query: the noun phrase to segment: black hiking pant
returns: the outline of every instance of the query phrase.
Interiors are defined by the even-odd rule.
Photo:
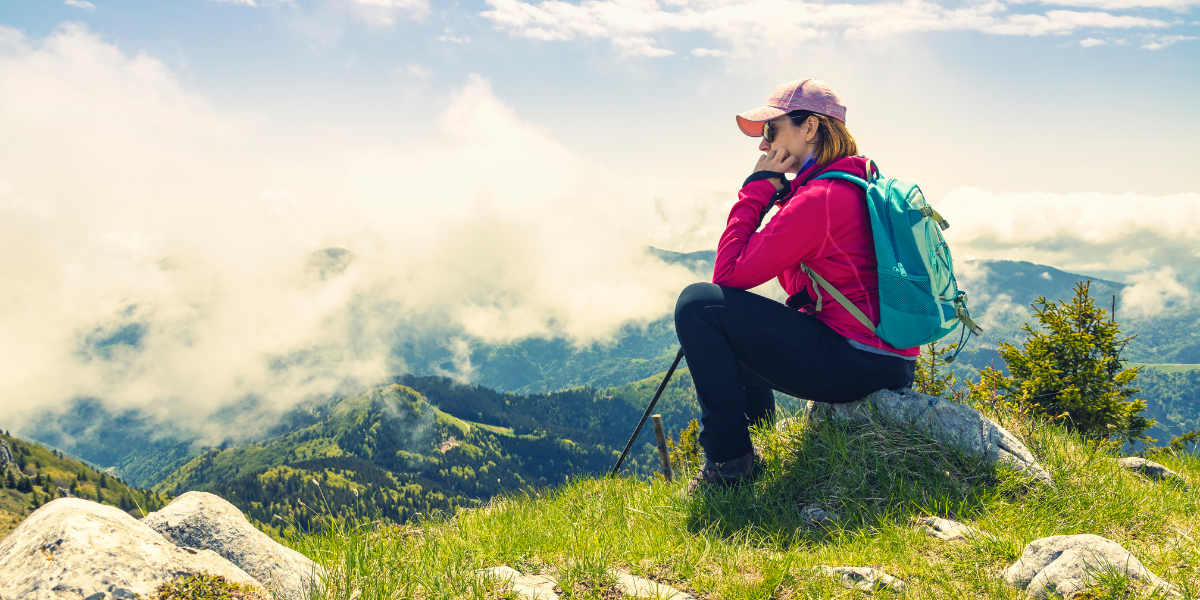
[[[702,407],[700,443],[709,461],[724,462],[752,452],[748,425],[775,412],[773,389],[803,399],[832,403],[852,402],[880,389],[895,389],[912,385],[915,362],[856,349],[842,336],[816,318],[775,301],[747,291],[705,283],[695,283],[683,289],[675,309],[675,326]]]

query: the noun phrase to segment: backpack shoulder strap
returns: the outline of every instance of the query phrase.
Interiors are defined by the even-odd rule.
[[[819,286],[818,291],[817,312],[822,310],[820,294],[820,288],[824,289],[828,292],[845,308],[858,320],[872,332],[877,328],[872,321],[856,306],[852,302],[825,279],[816,273],[803,262],[800,265],[802,271],[808,275]]]

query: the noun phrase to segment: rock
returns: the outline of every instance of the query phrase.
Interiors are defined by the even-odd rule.
[[[66,498],[73,497],[69,489],[61,487],[56,487],[56,491],[58,495],[62,498]]]
[[[839,578],[841,586],[848,589],[854,589],[871,592],[886,589],[898,592],[903,591],[905,586],[903,581],[876,569],[867,567],[838,567],[818,566],[813,569],[818,570],[828,576],[835,576]]]
[[[1068,600],[1086,589],[1092,579],[1092,574],[1098,571],[1114,571],[1144,583],[1171,596],[1179,595],[1175,587],[1151,572],[1135,557],[1119,544],[1103,537],[1091,534],[1055,536],[1037,539],[1027,545],[1021,557],[1000,574],[1009,584],[1026,590],[1026,598],[1041,599],[1058,595]]]
[[[801,516],[805,523],[811,526],[823,528],[827,528],[833,526],[836,520],[836,516],[829,512],[819,507],[813,506],[805,506],[801,511]]]
[[[250,524],[241,511],[225,500],[213,494],[193,491],[181,495],[164,508],[147,516],[141,521],[177,546],[211,550],[244,570],[273,592],[288,600],[307,600],[314,585],[318,585],[325,574],[323,569],[305,556],[276,542]]]
[[[499,566],[479,570],[475,572],[482,577],[491,581],[504,584],[505,588],[511,590],[526,600],[558,600],[558,596],[554,589],[557,585],[557,581],[553,578],[545,575],[524,575],[508,566]]]
[[[243,584],[265,591],[250,575],[211,551],[185,550],[117,508],[78,498],[62,498],[49,502],[34,512],[0,543],[0,597],[27,600],[57,600],[65,598],[127,599],[139,593],[143,598],[152,597],[159,586],[183,576],[207,572]]]
[[[620,592],[629,597],[641,599],[672,600],[693,600],[693,596],[679,589],[644,578],[635,576],[624,571],[614,569],[609,572],[617,579],[617,587]]]
[[[9,464],[14,462],[10,448],[6,440],[0,440],[0,474],[3,474],[3,469]]]
[[[912,426],[942,443],[955,445],[968,454],[983,457],[990,461],[1007,464],[1043,483],[1053,486],[1053,481],[1046,469],[1039,464],[1028,449],[1008,431],[971,407],[906,389],[896,391],[880,390],[860,401],[842,404],[828,404],[809,401],[805,415],[810,422],[817,424],[827,419],[835,421],[869,421],[872,417],[872,410],[887,419]]]
[[[1157,481],[1161,481],[1165,480],[1170,481],[1185,482],[1184,478],[1176,472],[1158,463],[1139,457],[1126,457],[1115,460],[1120,467],[1137,472],[1149,478]]]
[[[930,516],[913,519],[920,526],[919,530],[942,541],[960,541],[970,537],[982,535],[988,536],[978,530],[953,520]]]

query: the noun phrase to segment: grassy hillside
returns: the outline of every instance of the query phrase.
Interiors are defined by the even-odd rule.
[[[139,518],[146,512],[157,510],[170,500],[170,496],[133,488],[117,478],[96,470],[80,461],[65,456],[39,444],[33,444],[0,432],[0,440],[7,444],[13,456],[14,463],[0,469],[0,538],[4,537],[32,511],[52,499],[62,497],[57,488],[64,488],[73,496],[92,500],[118,507]]]
[[[1110,454],[1057,427],[990,412],[1025,440],[1054,477],[1057,488],[1041,487],[1008,470],[989,466],[944,448],[905,428],[883,424],[829,425],[811,431],[801,425],[756,431],[753,437],[767,459],[767,472],[751,486],[689,497],[682,481],[583,479],[549,490],[507,496],[453,517],[434,516],[404,527],[374,525],[296,537],[293,545],[331,570],[330,587],[321,598],[345,598],[358,590],[363,598],[418,597],[432,599],[503,597],[471,573],[476,569],[498,565],[556,575],[567,598],[607,599],[615,597],[609,568],[622,567],[705,597],[729,600],[867,597],[863,592],[847,591],[811,569],[815,566],[874,566],[906,581],[911,598],[1023,598],[994,576],[1014,561],[1030,540],[1056,534],[1095,533],[1122,544],[1191,599],[1200,593],[1200,553],[1194,541],[1200,522],[1200,498],[1180,485],[1155,483],[1115,467]],[[931,515],[950,517],[992,534],[962,542],[940,542],[914,529],[912,518]],[[1200,475],[1200,460],[1187,456],[1165,456],[1157,459],[1195,481]],[[1146,598],[1145,593],[1124,594],[1125,580],[1111,579],[1093,598]],[[804,519],[806,507],[818,507],[837,515],[836,523],[823,528]]]

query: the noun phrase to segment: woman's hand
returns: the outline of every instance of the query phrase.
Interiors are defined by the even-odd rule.
[[[799,161],[795,156],[790,154],[786,148],[772,149],[759,157],[754,172],[767,171],[784,172],[795,172],[799,167]],[[767,181],[770,181],[775,185],[777,189],[781,189],[784,184],[780,179],[772,178]]]

